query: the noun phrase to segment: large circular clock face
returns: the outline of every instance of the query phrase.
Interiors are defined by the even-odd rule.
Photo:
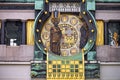
[[[60,29],[62,33],[62,35],[60,43],[60,51],[61,51],[60,55],[63,56],[69,56],[79,53],[81,51],[79,46],[80,46],[81,33],[80,30],[83,25],[83,23],[78,17],[78,16],[66,14],[61,14],[60,17],[60,21],[58,25],[58,26]],[[43,45],[49,49],[50,51],[50,29],[55,26],[53,24],[51,21],[51,16],[46,22],[43,27],[41,33],[41,39],[43,43]]]

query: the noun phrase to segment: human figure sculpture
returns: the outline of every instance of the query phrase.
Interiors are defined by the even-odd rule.
[[[59,17],[59,13],[56,9],[53,13],[53,19],[52,17],[51,21],[54,25],[50,30],[50,50],[54,53],[58,55],[60,55],[61,51],[60,50],[60,45],[62,34],[60,28],[58,26],[60,20]]]
[[[118,40],[119,34],[118,36],[117,32],[114,32],[113,37],[115,47],[116,46],[118,46]]]
[[[119,36],[117,32],[117,31],[112,32],[110,29],[108,30],[110,34],[109,33],[110,41],[110,45],[113,46],[117,46],[115,47],[119,46],[118,40],[119,42]]]

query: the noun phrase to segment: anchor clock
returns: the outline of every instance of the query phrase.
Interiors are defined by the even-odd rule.
[[[85,57],[90,51],[94,46],[94,45],[96,38],[96,33],[97,33],[95,20],[93,15],[90,11],[86,9],[86,1],[84,0],[45,0],[44,3],[44,7],[37,15],[35,21],[34,29],[35,37],[35,50],[34,55],[35,61],[41,62],[43,63],[33,63],[32,66],[32,77],[35,78],[39,78],[42,76],[46,78],[46,80],[67,80],[65,79],[72,80],[85,80],[86,76],[85,63]],[[44,62],[41,61],[46,61]]]

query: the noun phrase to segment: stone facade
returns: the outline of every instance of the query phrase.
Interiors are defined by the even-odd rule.
[[[0,61],[29,61],[33,60],[34,54],[34,46],[27,45],[13,46],[0,45]]]
[[[97,60],[101,61],[105,62],[103,61],[115,62],[119,62],[120,60],[120,47],[115,47],[107,45],[103,45],[105,46],[97,46]]]

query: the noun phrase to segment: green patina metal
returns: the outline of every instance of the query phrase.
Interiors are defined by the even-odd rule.
[[[70,57],[66,56],[59,56],[52,53],[49,53],[49,60],[82,60],[82,53],[77,54],[73,56],[68,56]]]
[[[39,10],[43,9],[43,1],[45,0],[35,0],[35,10]]]
[[[36,34],[35,35],[36,31],[34,31],[35,42],[35,44],[34,48],[35,46],[34,51],[34,60],[45,60],[43,58],[45,57],[43,56],[45,53],[44,49],[39,45],[37,37],[35,36]],[[41,10],[36,17],[34,25],[35,26],[36,26],[37,22],[39,18],[39,15],[41,15],[43,11],[44,10]],[[34,27],[34,30],[36,30],[36,28]]]
[[[87,15],[89,15],[90,19],[93,21],[92,26],[91,23],[88,22],[88,16],[84,16],[84,18],[86,21],[89,27],[92,27],[93,26],[95,27],[94,31],[93,31],[93,34],[92,34],[93,36],[88,39],[87,43],[84,48],[85,49],[85,54],[87,54],[91,50],[94,44],[94,43],[96,41],[96,34],[98,33],[96,32],[96,21],[92,13],[88,10],[83,9],[82,11],[86,11],[87,12]],[[91,41],[92,40],[92,41]],[[91,42],[90,42],[91,41]]]
[[[31,66],[31,77],[34,78],[45,78],[46,74],[46,64],[44,63],[33,63]]]
[[[88,52],[87,56],[87,60],[90,61],[96,60],[96,51],[91,51],[89,52]]]
[[[87,10],[95,10],[95,0],[87,0],[86,2]]]
[[[100,64],[98,63],[86,63],[85,66],[85,73],[86,79],[99,79],[100,77]]]

